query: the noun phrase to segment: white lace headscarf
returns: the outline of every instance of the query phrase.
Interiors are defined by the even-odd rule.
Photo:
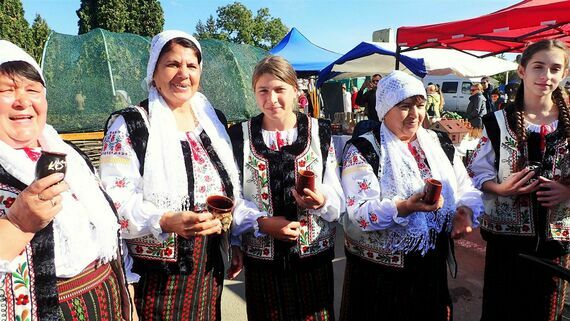
[[[99,181],[95,174],[90,170],[82,156],[60,138],[58,134],[52,126],[46,124],[43,129],[38,140],[42,149],[55,152],[67,153],[67,172],[64,180],[70,186],[70,192],[62,192],[62,210],[54,218],[54,230],[66,231],[62,233],[54,233],[55,242],[66,258],[56,258],[65,268],[67,262],[71,267],[73,258],[85,248],[85,244],[75,244],[68,236],[74,233],[78,224],[89,224],[93,226],[96,237],[98,256],[102,261],[107,262],[116,257],[117,249],[117,238],[119,226],[115,215],[109,203],[100,189]],[[16,150],[4,142],[0,140],[0,162],[6,171],[24,184],[29,185],[35,180],[35,163],[24,154]],[[0,40],[0,64],[12,61],[24,61],[33,66],[43,78],[41,69],[34,59],[19,47],[5,40]],[[82,204],[86,215],[78,215],[77,209],[73,207],[72,194],[77,197],[77,201]]]
[[[451,221],[456,209],[456,201],[457,181],[453,167],[442,148],[437,137],[420,126],[416,133],[417,140],[425,154],[430,167],[432,177],[442,182],[442,195],[444,203],[442,208],[434,212],[416,212],[409,215],[409,223],[405,226],[398,226],[385,231],[382,236],[383,247],[396,251],[402,251],[407,252],[416,250],[424,254],[431,248],[435,247],[435,237],[445,226],[449,231]],[[398,199],[408,199],[412,194],[422,191],[425,183],[422,178],[416,161],[408,148],[407,144],[400,140],[383,122],[380,129],[381,151],[380,164],[381,171],[380,176],[381,198]],[[421,82],[417,79],[400,71],[396,71],[383,78],[378,85],[376,106],[379,119],[383,120],[388,111],[403,100],[418,95],[426,98],[425,91]]]
[[[143,194],[145,199],[150,201],[164,212],[171,211],[192,210],[188,195],[188,184],[185,165],[176,122],[173,112],[152,83],[153,76],[161,50],[169,41],[175,38],[184,38],[190,40],[201,51],[201,46],[195,38],[185,32],[174,30],[167,30],[153,37],[151,44],[149,61],[147,67],[147,75],[145,80],[149,90],[149,134],[144,167],[144,177]],[[219,120],[213,107],[203,94],[196,92],[191,99],[190,103],[196,119],[211,140],[212,145],[230,178],[233,188],[234,197],[238,197],[240,193],[240,184],[237,166],[234,159],[230,140],[225,127]]]

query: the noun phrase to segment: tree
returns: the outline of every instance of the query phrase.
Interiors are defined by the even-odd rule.
[[[271,48],[281,40],[287,32],[288,28],[282,23],[281,19],[271,17],[268,8],[260,8],[255,15],[249,9],[239,2],[235,2],[226,6],[218,7],[217,12],[217,20],[210,15],[205,25],[200,19],[197,24],[195,36],[200,39],[205,39],[209,38],[225,40],[242,44],[248,44],[267,49]]]
[[[97,0],[81,0],[80,10],[79,8],[76,12],[79,18],[78,23],[79,30],[77,34],[83,34],[88,32],[92,29],[97,28],[92,26],[98,26],[98,23],[96,19]]]
[[[28,23],[24,17],[24,12],[22,4],[20,0],[0,0],[0,39],[4,39],[10,41],[19,46],[28,52],[33,52],[34,46],[32,42]]]
[[[110,31],[117,32],[125,32],[128,21],[128,16],[127,8],[125,0],[98,0],[96,10],[96,20],[99,24],[91,29],[100,28]]]
[[[44,46],[48,38],[51,31],[46,21],[38,14],[37,14],[32,25],[31,30],[31,36],[32,42],[35,46],[34,50],[33,50],[32,54],[37,61],[41,64],[41,60]]]
[[[163,30],[164,22],[164,15],[163,10],[158,0],[133,0],[128,3],[129,22],[126,26],[126,32],[137,34],[139,35],[151,37],[159,33]]]

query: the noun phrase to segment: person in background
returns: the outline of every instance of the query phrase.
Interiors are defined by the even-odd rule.
[[[356,102],[356,98],[358,94],[358,88],[355,86],[352,87],[351,98],[351,104],[353,111],[358,112],[360,112],[360,107]]]
[[[493,90],[493,86],[491,85],[489,81],[489,77],[485,76],[481,78],[482,93],[486,100],[485,103],[486,109],[486,113],[490,113],[495,111],[497,111],[493,109],[494,107],[491,98],[491,94]]]
[[[486,114],[486,100],[482,93],[482,88],[481,84],[473,84],[470,89],[471,95],[469,99],[469,103],[466,112],[466,116],[468,120],[473,128],[472,136],[477,137],[480,135],[483,126],[482,123],[482,116]]]
[[[503,109],[505,103],[502,92],[500,92],[498,88],[495,88],[491,94],[491,100],[493,104],[493,108],[495,111]]]
[[[481,320],[533,320],[542,321],[563,319],[566,283],[538,265],[523,258],[519,254],[534,256],[563,267],[568,267],[570,228],[567,222],[570,218],[570,110],[562,96],[561,82],[568,74],[569,53],[565,44],[557,40],[543,40],[528,46],[523,52],[517,72],[522,81],[513,104],[483,118],[485,129],[468,167],[475,185],[485,193],[485,212],[481,221],[481,234],[487,243],[486,250],[482,314]]]
[[[342,89],[343,105],[343,109],[345,113],[350,113],[353,111],[352,108],[351,95],[346,89],[346,85],[344,84],[342,84]]]
[[[426,112],[429,117],[439,119],[440,117],[440,113],[439,109],[441,104],[440,97],[436,90],[436,86],[432,84],[433,85],[428,85],[426,91],[427,91]]]
[[[376,111],[375,113],[376,99],[376,91],[378,83],[382,77],[380,74],[374,74],[371,80],[366,80],[361,87],[357,94],[356,100],[356,104],[360,106],[364,106],[365,110],[365,114],[367,115],[369,120],[374,120],[378,121]]]
[[[222,113],[214,109],[206,97],[198,92],[202,71],[202,50],[198,41],[186,32],[168,29],[152,38],[145,82],[148,87],[148,100],[112,114],[107,123],[101,158],[101,174],[103,185],[112,197],[120,217],[122,236],[127,239],[128,249],[133,259],[133,272],[141,276],[135,287],[135,302],[141,320],[220,320],[224,270],[222,248],[221,221],[206,210],[206,198],[211,195],[224,195],[235,200],[236,208],[242,205],[238,200],[240,193],[239,173],[231,150],[231,144],[226,131],[226,120]]]
[[[314,118],[295,112],[292,108],[297,90],[296,72],[284,58],[277,56],[264,57],[257,65],[252,76],[252,86],[261,114],[231,127],[229,131],[235,156],[240,169],[244,199],[256,205],[256,210],[234,211],[234,225],[232,233],[235,237],[241,236],[244,257],[247,316],[250,321],[274,320],[278,321],[335,320],[333,304],[334,292],[332,260],[334,256],[335,222],[344,211],[344,195],[341,187],[329,121]],[[310,170],[314,175],[314,191],[307,188],[297,192],[294,187],[300,179],[301,171]],[[242,249],[232,246],[233,257],[241,257]],[[238,259],[233,264],[241,263]]]
[[[46,124],[48,108],[44,78],[40,68],[34,59],[20,48],[8,41],[0,40],[0,201],[0,294],[0,320],[36,321],[53,320],[131,320],[131,308],[122,263],[118,238],[119,224],[113,205],[101,188],[93,166],[79,149],[63,141],[53,127]],[[36,165],[43,151],[65,153],[66,173],[55,173],[43,178],[36,178]]]
[[[376,109],[381,125],[351,141],[347,144],[343,158],[342,183],[346,196],[347,212],[342,219],[345,241],[346,264],[340,320],[441,321],[451,320],[452,304],[447,282],[447,261],[451,239],[464,237],[478,225],[478,218],[483,210],[481,194],[472,184],[460,158],[455,152],[452,142],[446,135],[422,128],[421,124],[426,115],[426,94],[421,81],[401,71],[394,71],[381,80],[378,87]],[[442,188],[441,197],[432,203],[427,200],[424,188],[426,178],[440,180]]]
[[[440,97],[439,112],[440,116],[443,115],[444,108],[445,102],[444,96],[442,92],[439,84],[435,84],[437,93]]]

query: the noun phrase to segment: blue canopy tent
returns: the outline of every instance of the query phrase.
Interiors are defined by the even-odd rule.
[[[274,47],[270,50],[270,54],[281,56],[289,61],[299,76],[304,77],[318,74],[320,70],[341,56],[340,54],[327,50],[316,45],[311,42],[295,28],[292,28],[288,34]]]
[[[396,52],[383,48],[377,44],[368,42],[361,42],[360,44],[321,70],[318,76],[317,87],[321,87],[325,81],[335,79],[341,79],[368,76],[376,73],[383,74],[389,73],[394,70]],[[423,58],[412,58],[405,55],[401,55],[400,60],[404,67],[402,70],[413,74],[422,78],[428,73]]]

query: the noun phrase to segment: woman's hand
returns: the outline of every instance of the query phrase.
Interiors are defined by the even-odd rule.
[[[425,195],[424,191],[412,195],[406,200],[402,200],[396,201],[396,205],[398,212],[398,216],[405,217],[415,212],[429,212],[434,211],[442,207],[444,202],[443,196],[440,196],[439,201],[434,204],[430,204],[426,203],[423,199]]]
[[[295,189],[292,190],[292,194],[296,201],[299,206],[306,209],[318,209],[325,205],[326,200],[325,197],[321,192],[317,190],[314,192],[306,188],[302,191],[304,191],[305,195],[299,195]]]
[[[473,231],[472,225],[472,221],[473,211],[469,208],[465,206],[461,206],[457,208],[453,221],[451,236],[452,239],[457,239],[462,238],[469,234]]]
[[[207,212],[199,213],[188,211],[180,211],[178,212],[166,212],[161,218],[159,223],[163,232],[169,233],[173,232],[187,239],[191,237],[200,236],[204,236],[214,234],[220,234],[222,227],[221,223],[219,219],[214,219],[212,214]]]
[[[231,261],[230,266],[227,272],[228,279],[234,280],[232,279],[234,279],[239,275],[243,268],[243,253],[241,249],[237,246],[232,246],[231,249]]]
[[[518,172],[513,173],[506,179],[502,183],[498,184],[492,181],[488,181],[483,184],[483,190],[492,192],[500,196],[511,196],[523,194],[527,194],[535,191],[538,189],[539,179],[527,185],[528,181],[534,176],[535,172],[526,168]]]
[[[288,221],[285,217],[281,216],[274,216],[272,217],[262,217],[257,220],[258,221],[259,229],[263,232],[270,235],[275,238],[284,241],[295,241],[298,239],[300,232],[300,223],[296,221]]]
[[[540,184],[539,185],[540,190],[536,193],[538,202],[540,202],[542,206],[547,207],[553,207],[563,202],[570,200],[570,186],[563,185],[559,182],[547,179],[547,178],[540,176],[539,179]]]
[[[64,175],[60,173],[54,173],[44,178],[36,180],[20,193],[8,211],[7,217],[10,222],[23,232],[28,233],[35,233],[47,226],[62,209],[62,198],[61,193],[69,189],[69,186],[63,181]]]

